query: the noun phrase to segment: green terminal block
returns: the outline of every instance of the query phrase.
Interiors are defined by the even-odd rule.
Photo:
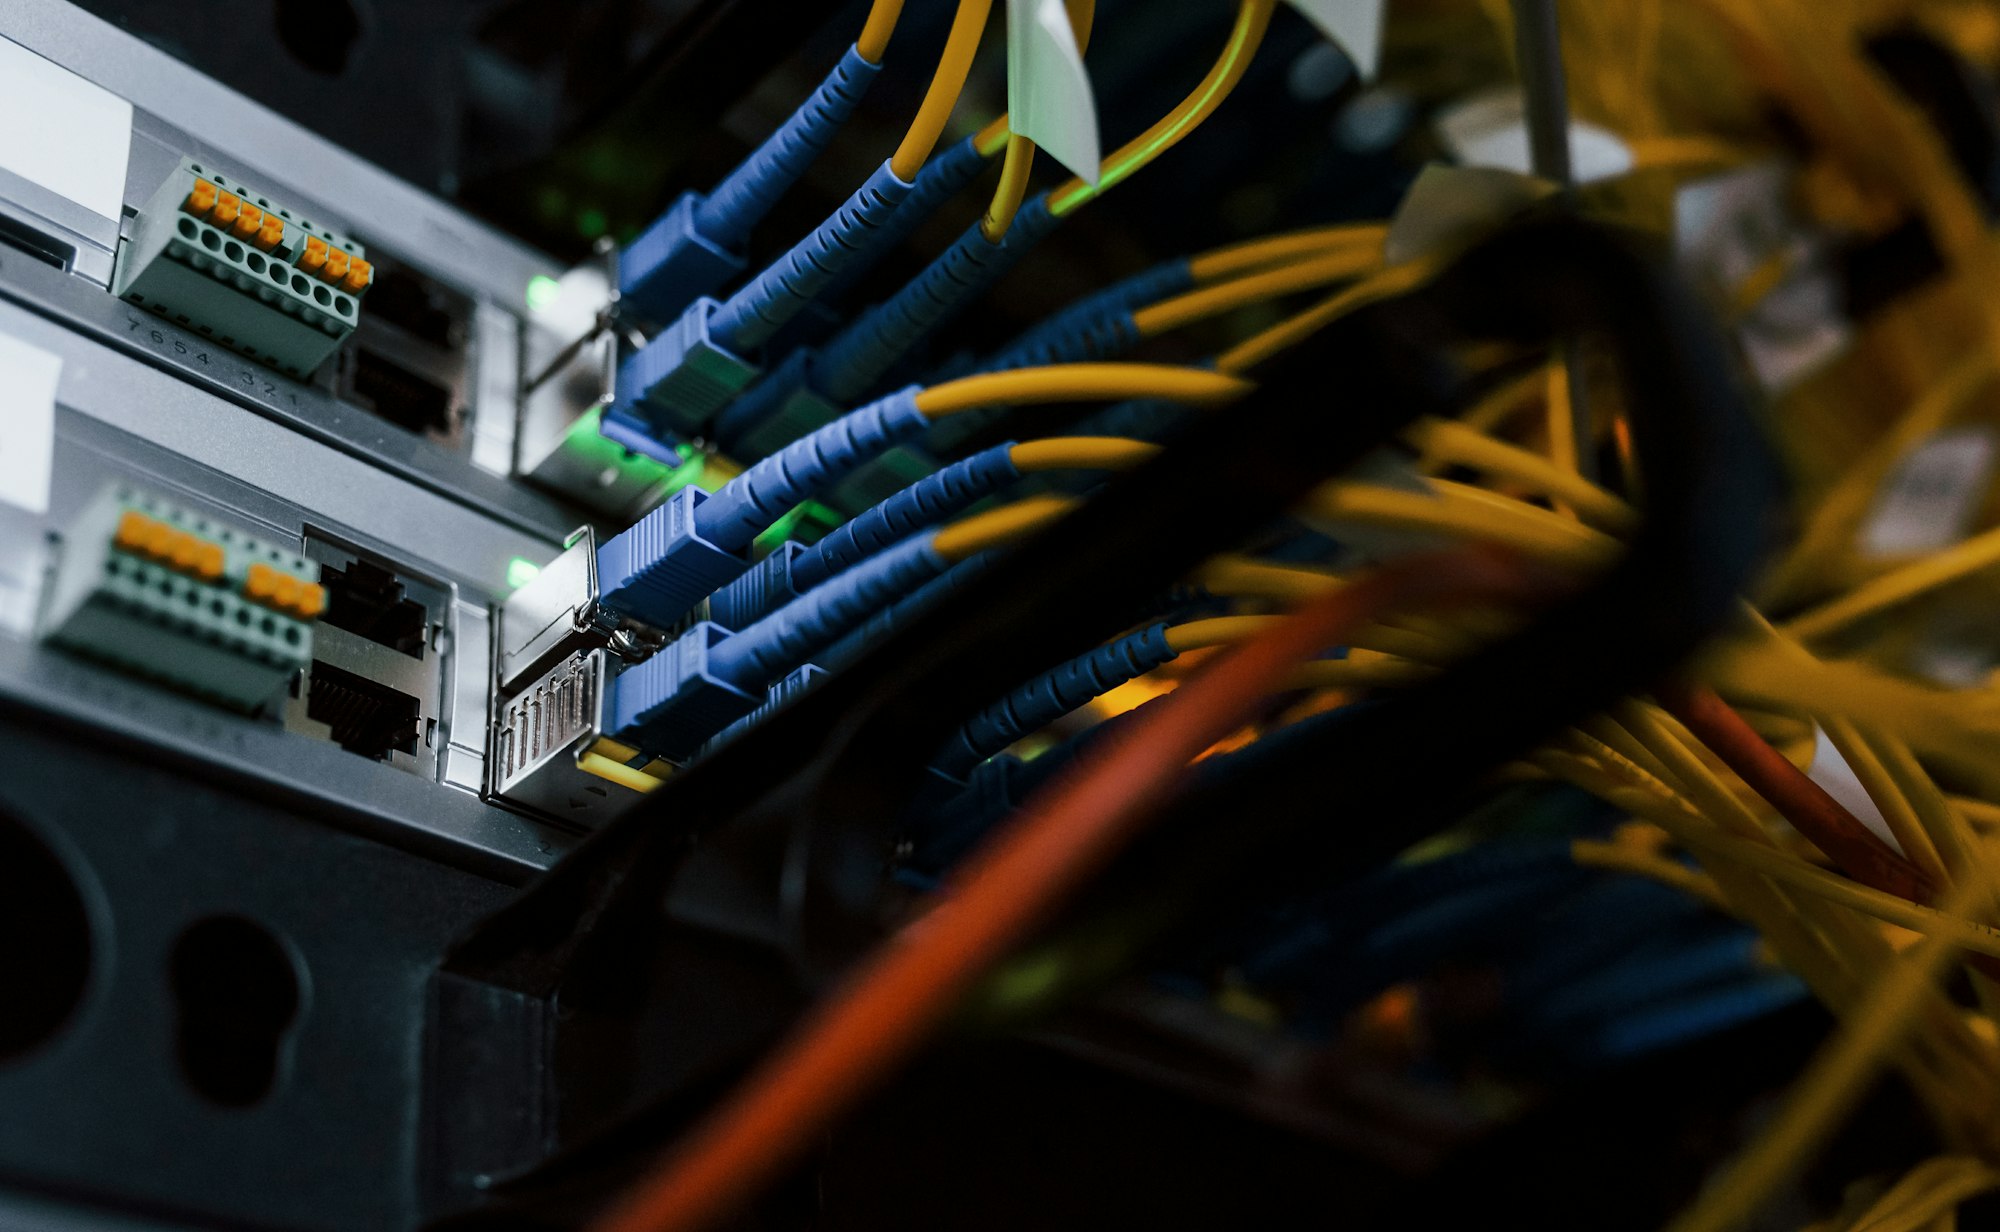
[[[327,603],[317,563],[128,488],[117,487],[98,498],[68,535],[39,622],[44,640],[240,711],[253,712],[274,700],[312,657],[312,625]]]
[[[112,286],[119,297],[211,338],[220,344],[303,380],[355,329],[362,298],[373,281],[373,269],[356,242],[317,225],[250,188],[185,158],[139,212],[118,247]]]

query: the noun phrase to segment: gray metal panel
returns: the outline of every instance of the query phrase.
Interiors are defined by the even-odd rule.
[[[52,1040],[0,1069],[0,1174],[209,1226],[391,1228],[411,1226],[426,980],[452,937],[505,900],[506,887],[303,819],[282,804],[229,792],[194,777],[136,763],[113,746],[67,743],[44,728],[0,721],[0,811],[45,838],[76,877],[93,916],[93,971],[83,1004]],[[189,924],[217,915],[247,918],[274,936],[293,963],[300,988],[299,1010],[284,1035],[272,1091],[247,1107],[221,1107],[200,1097],[176,1055],[182,1008],[169,957]]]
[[[360,458],[303,436],[271,420],[57,326],[10,303],[0,302],[0,330],[63,357],[59,405],[153,443],[264,492],[278,493],[330,523],[415,554],[453,579],[483,591],[503,586],[510,560],[519,555],[539,561],[555,554],[566,527],[543,539],[487,517],[437,492],[397,481]],[[262,372],[242,360],[251,379],[262,379]]]
[[[132,349],[154,364],[201,388],[254,408],[269,418],[457,502],[513,523],[518,528],[558,539],[577,524],[578,517],[544,495],[509,482],[363,410],[339,402],[318,385],[303,385],[112,297],[99,287],[5,248],[0,248],[0,294],[98,341]],[[285,433],[302,448],[307,441]]]
[[[554,276],[562,272],[555,261],[468,217],[393,176],[63,0],[10,0],[0,12],[0,33],[181,128],[208,148],[187,153],[226,152],[236,162],[253,165],[266,191],[348,223],[366,242],[381,243],[398,255],[422,259],[435,276],[471,294],[487,296],[509,306],[524,304],[525,285],[537,274]],[[190,20],[207,20],[199,7],[190,11]]]

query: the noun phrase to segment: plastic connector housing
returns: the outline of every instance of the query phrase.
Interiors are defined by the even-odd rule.
[[[795,351],[763,380],[732,405],[717,420],[714,434],[726,449],[739,457],[758,458],[782,448],[785,444],[837,418],[843,407],[819,393],[811,379],[817,356],[809,349]]]
[[[691,304],[727,284],[744,270],[748,259],[703,235],[696,222],[705,197],[690,191],[680,196],[669,209],[619,254],[619,301],[658,321],[676,317]]]
[[[686,435],[696,434],[760,373],[761,369],[714,339],[709,324],[719,305],[711,298],[696,299],[670,326],[621,363],[617,372],[618,410],[627,410],[663,431]]]
[[[184,158],[141,208],[118,245],[111,288],[118,297],[197,332],[221,345],[300,379],[306,378],[353,332],[371,277],[360,246],[349,238],[313,224],[260,193]],[[231,199],[239,224],[219,223],[220,211],[192,212],[197,188]],[[329,276],[331,253],[347,273],[338,282]],[[242,223],[262,217],[265,229],[248,234]]]
[[[313,620],[325,605],[318,564],[145,494],[120,486],[99,497],[66,533],[60,560],[42,609],[39,635],[49,642],[238,711],[254,712],[271,702],[312,659]],[[286,580],[283,608],[275,584]]]
[[[625,671],[614,680],[608,718],[615,739],[677,764],[685,763],[710,739],[757,708],[766,699],[763,686],[750,692],[711,670],[711,650],[731,634],[711,622],[701,622],[643,662]]]
[[[749,570],[710,597],[710,620],[732,631],[741,630],[797,597],[792,576],[793,565],[805,548],[797,542],[786,540]]]
[[[750,567],[751,562],[706,540],[697,531],[695,510],[709,495],[694,486],[680,489],[633,526],[598,547],[599,602],[611,610],[655,626],[671,627],[707,596],[734,580]]]

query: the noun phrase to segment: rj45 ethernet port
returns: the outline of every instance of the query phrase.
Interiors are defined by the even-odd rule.
[[[391,687],[315,659],[308,679],[306,717],[330,727],[332,740],[350,752],[378,760],[387,760],[391,752],[416,753],[422,707],[418,698]]]

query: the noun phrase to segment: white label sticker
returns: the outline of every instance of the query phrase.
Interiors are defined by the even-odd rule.
[[[1464,166],[1498,168],[1522,174],[1532,174],[1531,151],[1523,98],[1518,90],[1507,88],[1479,95],[1441,112],[1435,124],[1444,147]],[[1614,132],[1586,121],[1572,120],[1569,137],[1572,171],[1579,185],[1623,174],[1635,166],[1631,151]]]
[[[132,108],[125,100],[5,38],[0,38],[0,166],[115,223],[120,218],[131,138]]]
[[[1807,772],[1809,778],[1900,854],[1905,854],[1882,814],[1852,769],[1824,730],[1815,725],[1815,744],[1813,757]]]
[[[1458,167],[1435,163],[1424,166],[1393,215],[1384,245],[1384,259],[1394,264],[1475,241],[1555,191],[1550,182],[1513,172],[1483,167]]]
[[[4,334],[0,334],[0,500],[41,514],[48,508],[53,455],[55,402],[61,361],[58,356]]]
[[[1373,79],[1378,67],[1385,0],[1289,0],[1293,7],[1347,54],[1362,79]]]
[[[1097,186],[1102,171],[1098,125],[1091,83],[1062,0],[1008,0],[1008,95],[1010,131],[1029,139],[1085,182]]]
[[[1938,551],[1964,538],[1992,482],[1997,445],[1993,429],[1984,426],[1970,425],[1940,431],[1908,452],[1898,463],[1883,486],[1860,537],[1862,550],[1874,556],[1895,556]]]
[[[1819,240],[1792,218],[1787,203],[1792,182],[1788,167],[1768,162],[1684,186],[1674,198],[1676,257],[1686,273],[1707,291],[1725,314],[1742,313],[1737,335],[1746,360],[1765,390],[1776,393],[1790,387],[1845,348],[1849,333],[1837,286],[1827,269]],[[1774,259],[1785,263],[1780,280],[1744,312],[1737,300]]]

